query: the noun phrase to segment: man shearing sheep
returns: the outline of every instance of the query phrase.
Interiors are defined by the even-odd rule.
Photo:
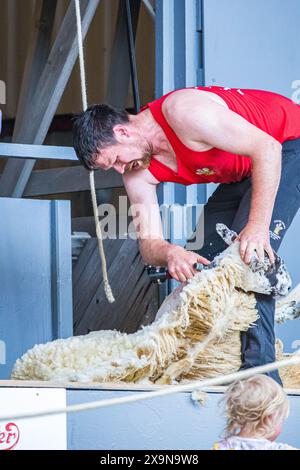
[[[148,104],[136,116],[103,104],[92,106],[79,116],[74,123],[74,145],[78,158],[87,169],[114,169],[123,175],[125,187],[131,203],[142,205],[145,209],[139,216],[139,243],[142,256],[146,263],[167,267],[174,280],[184,282],[195,274],[194,263],[200,262],[206,265],[219,253],[225,249],[225,244],[215,232],[216,223],[223,223],[239,234],[241,258],[248,264],[255,250],[260,261],[264,260],[264,252],[274,261],[273,249],[277,251],[300,205],[300,106],[284,96],[267,91],[209,86],[175,90]],[[174,182],[185,185],[195,184],[220,183],[204,207],[204,246],[195,253],[163,239],[156,189],[159,182]],[[274,334],[274,321],[275,299],[270,295],[256,294],[257,306],[260,318],[241,338],[243,369],[275,361]],[[271,372],[271,376],[280,383],[278,372]]]

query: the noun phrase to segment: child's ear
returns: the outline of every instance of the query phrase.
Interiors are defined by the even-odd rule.
[[[269,415],[264,418],[263,423],[267,427],[269,427],[273,425],[274,423],[274,415],[272,414],[273,415]]]
[[[270,429],[272,429],[273,420],[272,419],[271,415],[267,415],[269,416],[265,416],[261,422],[261,426],[266,432],[266,434],[269,434]],[[267,435],[264,437],[268,437]]]
[[[272,414],[267,416],[266,416],[263,421],[263,426],[267,431],[267,435],[266,437],[271,440],[275,440],[279,435],[281,432],[281,426],[279,422],[278,424],[278,417],[275,416],[277,415]]]

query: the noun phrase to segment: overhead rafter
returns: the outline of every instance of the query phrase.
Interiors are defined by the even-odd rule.
[[[30,40],[23,75],[21,88],[19,96],[18,105],[12,139],[16,143],[23,124],[23,117],[29,114],[29,106],[31,105],[33,96],[36,90],[36,85],[46,63],[50,50],[52,32],[56,9],[57,4],[57,0],[44,0],[41,2],[36,2],[36,8],[34,16],[34,26]]]
[[[25,190],[24,195],[28,197],[54,194],[75,192],[80,191],[86,191],[90,189],[89,178],[88,172],[81,166],[75,166],[71,167],[67,167],[33,171]],[[114,170],[112,169],[107,171],[102,171],[100,170],[95,172],[95,185],[96,189],[103,189],[121,187],[123,186],[122,176]]]
[[[32,97],[30,106],[24,106],[28,111],[17,118],[22,121],[18,129],[18,133],[14,137],[14,142],[38,144],[42,144],[44,140],[66,85],[68,81],[78,55],[77,34],[75,16],[75,3],[71,0],[69,6],[42,72],[34,85],[35,92]],[[0,191],[0,196],[21,197],[23,194],[36,160],[23,160],[10,158],[6,165],[1,178]],[[81,0],[82,29],[83,37],[85,37],[100,0]]]

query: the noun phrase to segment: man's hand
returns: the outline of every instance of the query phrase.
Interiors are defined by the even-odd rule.
[[[210,261],[194,252],[186,250],[180,246],[176,245],[170,245],[167,255],[167,264],[168,270],[172,277],[176,280],[180,282],[185,282],[189,279],[193,277],[197,271],[192,267],[196,263],[201,263],[205,265],[209,265]]]
[[[268,255],[271,263],[273,264],[275,261],[272,247],[270,246],[269,228],[258,222],[253,221],[249,221],[248,223],[238,236],[238,238],[240,241],[240,255],[243,260],[247,264],[249,264],[255,250],[257,254],[259,261],[264,262],[264,250]]]

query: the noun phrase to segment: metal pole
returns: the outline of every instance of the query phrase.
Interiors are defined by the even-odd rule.
[[[126,20],[128,39],[129,54],[130,60],[130,65],[132,85],[134,98],[135,114],[140,110],[140,104],[139,87],[138,83],[137,70],[135,50],[135,45],[133,32],[132,21],[131,11],[130,0],[126,0]]]

